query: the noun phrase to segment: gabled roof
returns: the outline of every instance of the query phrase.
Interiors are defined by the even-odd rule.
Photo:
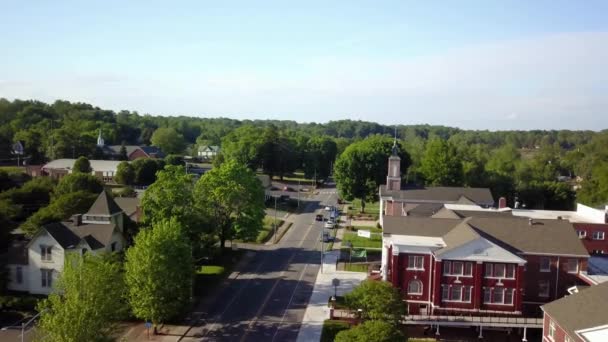
[[[115,203],[117,204],[126,215],[130,217],[132,215],[137,211],[137,207],[141,204],[141,202],[140,198],[134,197],[116,197],[118,198],[114,198]]]
[[[606,313],[606,308],[608,304],[608,282],[582,289],[577,293],[568,296],[542,306],[543,311],[573,338],[577,336],[577,331],[607,325],[608,323],[608,316]]]
[[[396,201],[413,201],[443,203],[452,203],[494,205],[494,200],[490,191],[488,188],[447,187],[433,187],[411,188],[407,188],[400,190],[390,191],[386,189],[386,185],[380,185],[380,195],[384,197],[390,197]]]
[[[220,148],[219,146],[215,145],[202,145],[204,146],[199,146],[198,151],[206,151],[219,152]]]
[[[61,247],[65,249],[74,248],[80,242],[80,238],[73,232],[62,222],[56,222],[44,225],[41,230],[46,230],[57,242]],[[34,240],[32,238],[32,243]]]
[[[446,245],[445,247],[437,251],[437,254],[442,254],[459,247],[467,243],[475,240],[481,237],[473,228],[468,225],[467,220],[465,220],[453,228],[443,236],[443,240]]]
[[[110,216],[114,214],[122,212],[122,209],[116,203],[108,194],[104,189],[100,194],[86,214],[89,215],[105,215]]]
[[[564,255],[588,257],[587,251],[569,222],[564,220],[534,220],[532,225],[528,219],[513,217],[503,217],[499,215],[495,217],[473,217],[465,219],[411,217],[383,216],[383,232],[396,235],[437,237],[448,238],[446,245],[456,245],[460,242],[465,242],[470,240],[473,234],[467,227],[458,227],[462,223],[464,222],[480,236],[513,253]],[[450,232],[457,227],[456,232]]]

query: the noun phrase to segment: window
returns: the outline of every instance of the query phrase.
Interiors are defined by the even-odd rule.
[[[84,255],[86,254],[87,250],[86,248],[82,248],[81,251],[81,255],[85,256]]]
[[[505,288],[504,303],[505,304],[513,304],[513,296],[514,290],[510,288],[506,289]]]
[[[540,272],[550,272],[551,265],[551,261],[550,258],[545,257],[541,257],[543,258],[540,258]]]
[[[586,237],[586,231],[582,230],[577,230],[577,234],[580,239],[582,239]]]
[[[41,260],[44,261],[52,261],[52,246],[40,245],[41,256]]]
[[[455,262],[453,263],[453,267],[452,274],[455,275],[463,275],[463,267],[464,267],[462,262]]]
[[[449,298],[449,287],[446,285],[442,285],[442,300],[448,300]]]
[[[471,295],[472,287],[465,287],[463,292],[462,301],[465,302],[470,302],[471,300]]]
[[[540,281],[539,284],[539,296],[542,297],[549,297],[549,281]]]
[[[21,284],[23,281],[23,270],[21,266],[17,266],[15,270],[15,279],[18,284]]]
[[[578,260],[576,259],[568,259],[567,264],[566,262],[567,271],[570,273],[577,273],[578,271]]]
[[[116,242],[112,242],[111,246],[111,250],[112,252],[116,251],[117,242],[116,244]]]
[[[423,262],[424,260],[422,256],[409,256],[408,259],[408,269],[418,269],[422,270],[423,268]]]
[[[500,278],[504,278],[505,276],[505,265],[503,264],[495,264],[494,267],[494,277]]]
[[[604,251],[602,250],[592,250],[592,254],[604,254]]]
[[[468,276],[472,276],[472,263],[466,263],[465,266],[464,275]]]
[[[444,261],[443,266],[443,274],[445,275],[449,275],[451,272],[451,262],[449,261]]]
[[[508,264],[506,267],[506,278],[514,279],[515,277],[515,265],[513,264]]]
[[[493,269],[492,264],[485,264],[485,277],[491,277],[492,275],[492,271]]]
[[[462,286],[458,285],[454,285],[451,289],[451,293],[450,300],[453,301],[461,301],[462,295]]]
[[[413,280],[408,283],[408,294],[414,294],[421,295],[422,293],[422,282],[418,280]]]
[[[605,236],[605,233],[602,231],[594,231],[592,237],[593,240],[604,240]]]
[[[52,274],[53,270],[51,269],[41,269],[41,286],[44,287],[52,287]]]
[[[490,303],[491,301],[491,289],[489,288],[484,288],[484,295],[483,302],[486,303]]]
[[[554,340],[556,332],[556,329],[555,322],[551,320],[549,324],[549,328],[548,335],[551,340]]]
[[[495,303],[499,303],[497,304],[503,303],[504,299],[504,289],[502,288],[494,288],[492,291],[492,302]]]

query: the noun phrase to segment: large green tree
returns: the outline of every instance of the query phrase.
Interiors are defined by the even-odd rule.
[[[334,170],[334,177],[336,181],[339,192],[345,199],[350,200],[356,198],[361,199],[362,205],[362,209],[364,212],[366,202],[376,200],[378,195],[378,188],[381,184],[385,184],[388,171],[388,159],[392,152],[394,141],[388,137],[382,136],[373,136],[350,145],[340,156],[336,162]],[[397,143],[398,147],[398,154],[401,159],[401,169],[404,173],[410,165],[410,158],[408,153]]]
[[[122,161],[122,162],[118,164],[115,179],[117,183],[126,185],[130,185],[134,184],[136,175],[135,174],[135,169],[130,163],[126,161]]]
[[[254,173],[243,164],[235,160],[228,160],[203,175],[195,185],[195,201],[201,213],[206,216],[214,232],[219,237],[221,249],[225,246],[225,240],[236,238],[246,240],[254,240],[262,228],[265,214],[264,193],[261,183]]]
[[[172,318],[184,311],[190,300],[194,268],[190,243],[183,231],[181,224],[175,219],[167,219],[154,223],[151,228],[142,229],[135,238],[134,245],[126,251],[125,278],[128,290],[128,298],[134,315],[141,319],[152,322],[156,325]]]
[[[125,306],[126,292],[121,263],[108,256],[97,256],[89,254],[81,255],[74,253],[67,253],[64,268],[59,277],[54,292],[40,304],[39,309],[41,315],[37,326],[39,330],[37,334],[45,340],[66,342],[89,341],[108,341],[115,332],[116,324],[120,318],[124,318],[129,309]]]
[[[428,143],[422,160],[420,170],[425,178],[426,184],[435,186],[439,185],[444,186],[458,186],[463,184],[463,167],[456,150],[452,144],[440,138],[435,138]]]
[[[54,192],[54,197],[59,197],[66,194],[79,191],[86,191],[91,193],[95,193],[99,194],[104,188],[102,181],[98,178],[90,174],[82,173],[73,173],[63,177],[59,182]]]
[[[379,281],[365,280],[356,287],[349,293],[345,297],[346,305],[353,310],[357,310],[361,309],[361,318],[365,319],[386,321],[392,324],[397,324],[405,313],[405,305],[398,290],[394,288],[391,284],[385,281]]]
[[[401,342],[406,340],[405,336],[397,326],[383,321],[372,320],[370,321],[366,321],[350,329],[341,331],[336,335],[335,342]]]
[[[152,145],[159,147],[164,153],[169,154],[173,154],[182,153],[185,147],[184,137],[173,128],[168,128],[162,127],[155,130],[151,138]]]
[[[337,153],[337,146],[334,140],[326,136],[323,137],[319,136],[311,137],[306,144],[304,155],[304,171],[307,178],[317,177],[317,179],[326,179],[331,173],[333,164],[335,161]]]
[[[89,161],[87,157],[81,156],[74,162],[73,168],[73,172],[76,173],[91,173],[92,169]]]

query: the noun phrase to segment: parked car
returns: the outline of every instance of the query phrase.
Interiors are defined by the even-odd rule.
[[[295,190],[294,188],[286,186],[284,186],[283,188],[283,192],[284,191],[294,192]]]
[[[329,234],[329,232],[323,232],[321,239],[321,241],[325,242],[326,243],[330,242],[334,240],[334,237]]]
[[[328,221],[324,224],[324,227],[330,229],[334,228],[334,223],[332,223]]]
[[[332,207],[331,206],[327,206],[323,209],[326,211],[332,211]]]
[[[322,214],[318,214],[317,216],[316,214],[315,220],[318,221],[322,221],[320,222],[324,221],[324,216]]]

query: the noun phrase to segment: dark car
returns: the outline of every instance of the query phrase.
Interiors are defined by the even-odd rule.
[[[294,188],[286,186],[284,186],[283,189],[283,191],[292,192],[296,191],[295,190]]]
[[[316,214],[315,220],[318,221],[322,221],[320,222],[324,221],[324,216],[320,214],[318,214],[317,216]]]

